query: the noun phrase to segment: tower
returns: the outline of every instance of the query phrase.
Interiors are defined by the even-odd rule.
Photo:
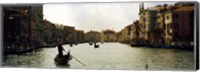
[[[144,9],[144,3],[142,3],[144,2],[140,3],[139,8],[140,14]]]

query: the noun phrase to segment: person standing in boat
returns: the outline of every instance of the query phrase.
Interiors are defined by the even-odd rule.
[[[61,43],[59,43],[58,46],[58,53],[59,51],[58,56],[61,57],[63,56],[63,51],[65,51],[65,49],[63,48]]]
[[[70,50],[69,50],[66,56],[68,58],[70,58]]]

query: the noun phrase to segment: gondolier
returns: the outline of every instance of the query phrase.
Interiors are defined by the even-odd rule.
[[[63,65],[68,64],[69,61],[73,58],[74,58],[80,63],[85,66],[82,62],[70,54],[70,50],[69,49],[68,53],[66,52],[64,48],[63,48],[61,43],[59,43],[58,46],[58,52],[59,52],[54,59],[54,60],[56,63],[57,64]],[[63,55],[63,51],[65,52],[68,54]]]
[[[61,43],[59,43],[58,46],[58,56],[61,57],[63,56],[63,51],[65,51],[65,49],[63,48]]]

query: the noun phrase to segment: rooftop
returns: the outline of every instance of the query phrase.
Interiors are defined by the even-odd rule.
[[[194,10],[194,6],[178,6],[176,10],[175,8],[175,11],[190,11]]]

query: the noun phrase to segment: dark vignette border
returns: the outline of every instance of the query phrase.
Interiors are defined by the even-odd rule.
[[[196,11],[195,16],[196,20],[195,18],[196,24],[196,70],[199,70],[199,2],[196,2],[196,9],[195,13]]]
[[[3,58],[3,8],[1,4],[0,6],[0,24],[1,22],[0,27],[0,33],[1,31],[0,36],[0,66],[2,66]]]

